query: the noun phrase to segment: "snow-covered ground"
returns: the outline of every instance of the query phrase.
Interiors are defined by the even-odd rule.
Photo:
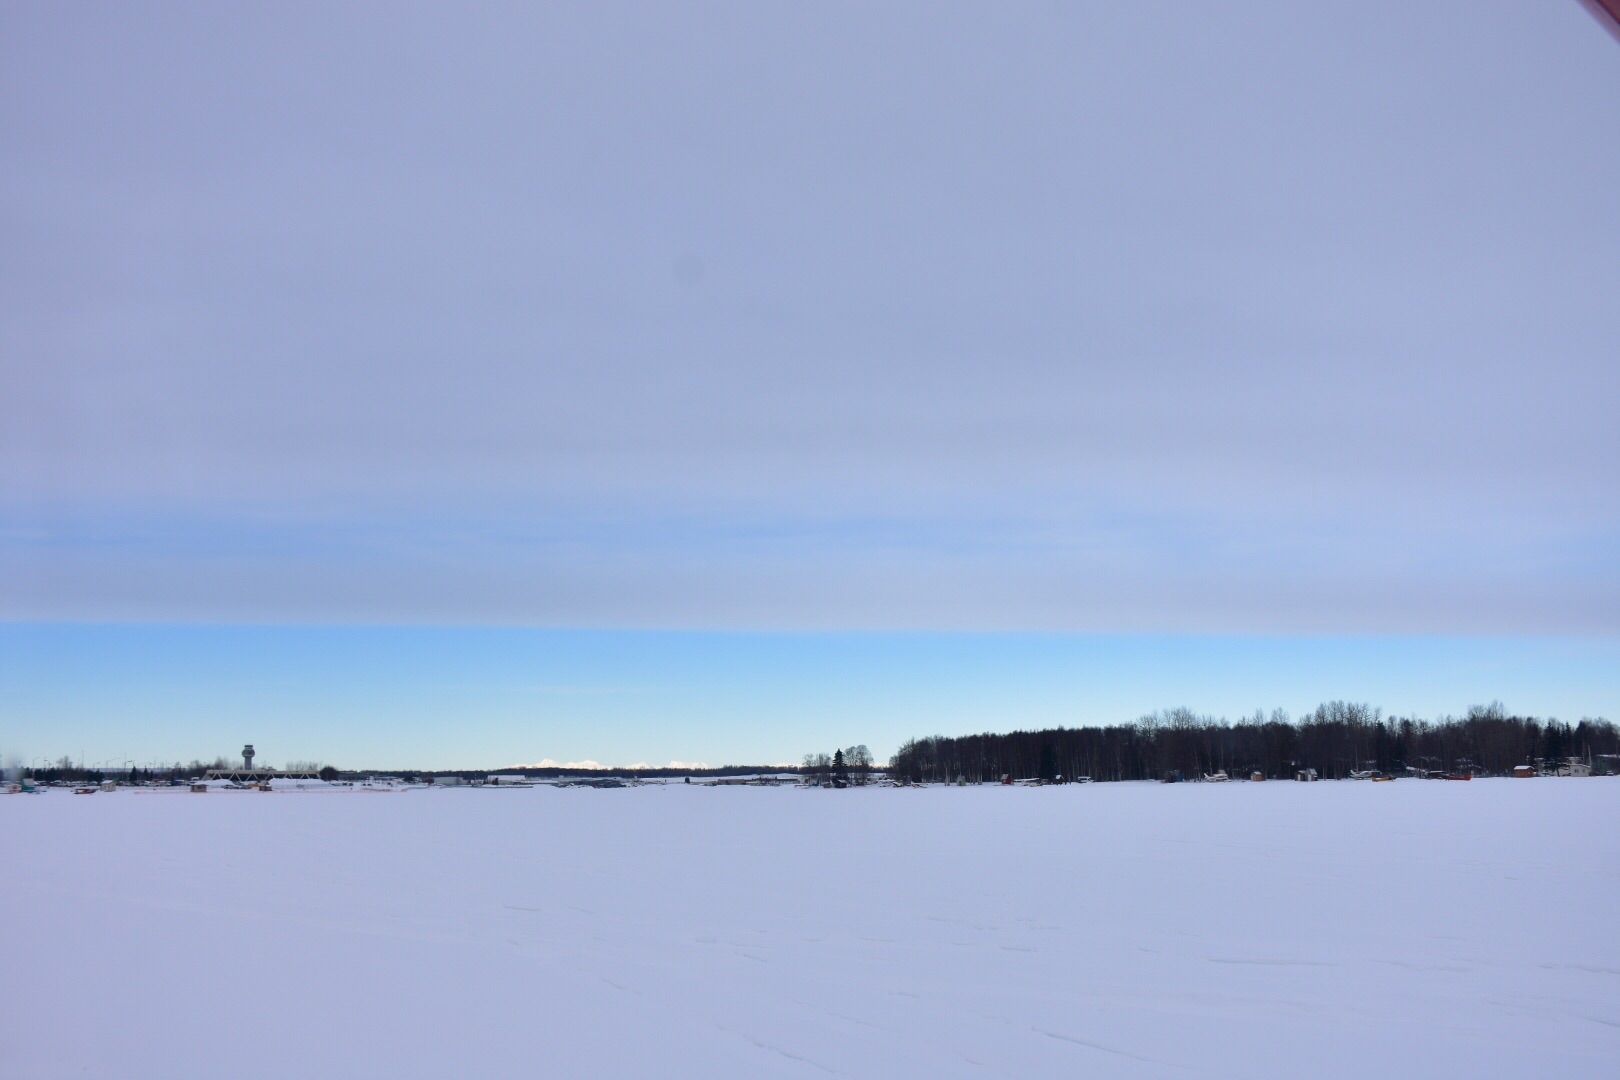
[[[0,838],[7,870],[0,902],[0,1073],[10,1076],[509,1076],[1491,1076],[1615,1077],[1620,1062],[1620,780],[1489,781],[816,791],[673,785],[623,789],[418,790],[399,793],[54,793],[0,798]]]

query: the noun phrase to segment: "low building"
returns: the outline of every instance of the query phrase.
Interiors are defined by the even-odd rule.
[[[1510,775],[1514,777],[1518,777],[1531,778],[1537,775],[1536,769],[1530,765],[1519,765],[1512,768]]]
[[[319,772],[300,770],[278,770],[271,768],[207,769],[204,778],[211,781],[220,780],[244,786],[254,786],[274,780],[320,780]]]

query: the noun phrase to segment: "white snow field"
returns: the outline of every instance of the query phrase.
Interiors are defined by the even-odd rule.
[[[820,790],[655,786],[626,789],[417,790],[404,793],[54,793],[0,798],[0,831],[7,874],[0,904],[0,1016],[7,1076],[443,1077],[457,1075],[658,1077],[1347,1076],[1616,1077],[1620,1069],[1620,781],[1603,778],[1433,782]]]

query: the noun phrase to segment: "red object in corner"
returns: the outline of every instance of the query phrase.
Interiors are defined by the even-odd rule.
[[[1579,0],[1582,4],[1615,39],[1620,42],[1620,0]]]

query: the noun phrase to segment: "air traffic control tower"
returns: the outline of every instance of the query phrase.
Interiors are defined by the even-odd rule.
[[[211,780],[225,780],[244,785],[268,785],[271,780],[310,780],[319,779],[318,773],[304,770],[280,771],[273,768],[255,768],[253,762],[256,753],[252,744],[245,744],[242,751],[243,766],[239,768],[211,769],[206,771],[206,777]]]

